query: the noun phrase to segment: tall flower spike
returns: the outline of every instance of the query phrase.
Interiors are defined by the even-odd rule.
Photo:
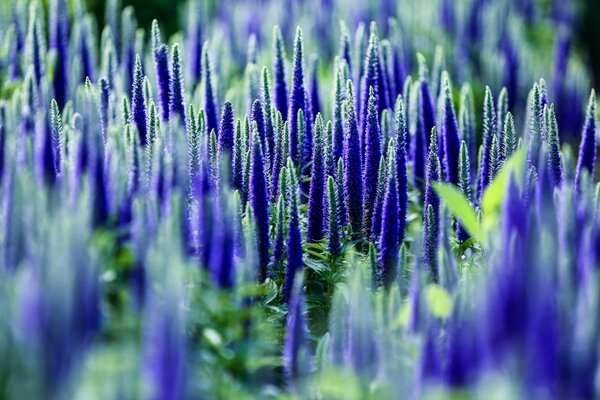
[[[193,192],[196,181],[195,175],[199,172],[202,156],[200,130],[199,130],[194,117],[191,116],[194,114],[194,106],[190,104],[188,121],[186,125],[187,135],[187,145],[188,167],[189,184],[191,193],[194,194]]]
[[[443,139],[442,142],[445,147],[444,156],[444,162],[445,176],[447,181],[455,185],[458,184],[458,168],[460,145],[460,140],[457,121],[452,98],[452,89],[448,74],[445,70],[442,74],[443,105],[442,118]]]
[[[218,113],[214,94],[211,62],[209,54],[209,46],[208,42],[205,42],[202,51],[202,57],[203,67],[202,71],[203,75],[204,94],[203,101],[204,109],[206,114],[207,132],[211,131],[214,129],[218,137]],[[260,138],[264,140],[264,137]]]
[[[364,79],[361,83],[362,92],[361,97],[361,136],[366,137],[368,113],[368,105],[370,101],[371,91],[378,101],[379,99],[378,95],[379,85],[379,40],[377,34],[376,29],[372,29],[369,40],[369,44],[366,57],[364,60],[364,66],[365,74]],[[363,141],[363,154],[365,151],[366,143]]]
[[[339,252],[340,242],[340,219],[338,193],[333,177],[329,176],[327,180],[327,188],[328,214],[327,227],[328,249],[329,254],[333,257],[337,256]]]
[[[52,99],[50,111],[50,123],[54,168],[56,175],[61,175],[62,171],[63,153],[63,127],[60,113],[57,101]],[[2,177],[1,164],[0,166],[0,182]],[[4,140],[0,131],[0,141]],[[0,142],[0,153],[2,152],[2,145]],[[3,156],[0,154],[0,160]],[[1,125],[4,121],[0,121]]]
[[[380,159],[378,173],[376,193],[374,210],[373,215],[371,226],[371,240],[377,242],[381,231],[382,213],[383,204],[384,200],[386,184],[386,177],[387,165],[386,160],[383,154]]]
[[[333,95],[333,103],[332,107],[333,113],[333,127],[332,150],[333,160],[337,161],[341,157],[343,157],[344,143],[344,136],[342,108],[343,104],[343,84],[341,66],[337,58],[335,63],[334,61],[335,77],[335,83]]]
[[[299,139],[299,130],[297,117],[300,110],[306,115],[306,91],[304,85],[304,79],[303,62],[304,64],[302,31],[298,26],[296,33],[294,48],[294,62],[292,82],[289,104],[289,110],[288,114],[290,126],[290,155],[297,165],[302,161],[298,156],[298,149],[302,144]]]
[[[581,182],[583,170],[587,170],[590,176],[593,176],[596,157],[596,106],[597,102],[595,93],[592,89],[586,111],[586,118],[584,127],[583,127],[575,178],[576,185],[579,186]]]
[[[208,150],[210,166],[211,177],[213,182],[213,186],[217,192],[220,190],[220,156],[218,141],[214,128],[210,133],[208,137]]]
[[[287,121],[283,123],[281,113],[277,112],[275,128],[276,134],[275,147],[272,152],[273,158],[271,174],[271,199],[275,200],[278,194],[277,187],[279,179],[279,175],[281,170],[284,165],[288,151],[284,142],[286,133],[289,128]]]
[[[136,125],[138,132],[141,146],[145,147],[147,143],[147,122],[146,99],[143,92],[143,82],[144,78],[141,59],[139,54],[136,55],[134,77],[132,93],[132,122]]]
[[[498,95],[496,111],[497,112],[496,119],[497,124],[496,131],[498,138],[498,142],[502,144],[502,136],[504,124],[505,119],[508,112],[509,106],[508,90],[504,86]]]
[[[379,240],[379,257],[378,262],[381,269],[381,284],[388,290],[395,281],[398,274],[400,232],[399,217],[399,201],[397,179],[397,169],[395,156],[396,148],[394,139],[391,139],[388,153],[387,174],[385,193],[382,210],[381,234]]]
[[[275,140],[274,119],[273,106],[271,98],[271,85],[269,72],[267,67],[263,67],[262,74],[262,97],[264,106],[266,143],[265,144],[269,151],[269,165],[273,165],[273,160],[275,156]]]
[[[252,104],[251,117],[251,122],[253,127],[256,126],[258,135],[259,134],[262,145],[263,154],[266,154],[266,139],[265,126],[264,113],[262,105],[260,100],[256,99]]]
[[[345,111],[345,131],[344,154],[344,198],[347,211],[347,218],[354,232],[362,232],[362,200],[363,192],[362,169],[360,135],[355,115],[353,89],[352,81],[348,80],[346,92]]]
[[[459,179],[458,186],[470,203],[472,200],[471,177],[470,172],[470,162],[468,148],[466,142],[462,140],[459,156]],[[459,221],[457,222],[456,233],[457,239],[462,243],[469,239],[469,235]]]
[[[527,117],[527,127],[529,146],[527,156],[527,169],[530,169],[532,166],[537,168],[538,164],[540,148],[542,141],[543,116],[542,93],[540,86],[536,83],[533,87],[532,92],[530,93]]]
[[[281,168],[278,184],[278,192],[280,195],[284,195],[286,200],[286,206],[290,205],[289,204],[289,183],[288,179],[290,178],[290,174],[287,171],[287,166]],[[287,157],[286,159],[286,165],[287,165]]]
[[[247,149],[249,150],[245,150],[245,157],[243,167],[243,180],[242,178],[243,186],[241,192],[241,198],[244,205],[248,201],[250,188],[251,167],[252,163],[252,149]]]
[[[157,80],[159,97],[161,109],[161,116],[164,121],[169,120],[170,79],[171,80],[168,63],[168,47],[162,42],[160,29],[156,20],[153,20],[152,25],[152,48]]]
[[[504,119],[504,123],[502,135],[501,158],[503,162],[509,158],[516,151],[517,147],[517,143],[516,132],[514,124],[514,120],[512,115],[509,111]]]
[[[438,224],[436,214],[431,204],[427,204],[424,215],[423,236],[423,261],[428,270],[431,275],[433,282],[438,282],[439,278],[438,263],[438,257],[439,237]]]
[[[335,178],[336,186],[336,191],[338,198],[339,209],[338,212],[340,224],[342,227],[346,226],[348,222],[347,217],[347,208],[345,202],[345,192],[344,181],[345,177],[344,173],[345,169],[343,159],[342,158],[338,159],[338,160]]]
[[[500,150],[498,142],[497,136],[495,133],[492,138],[490,149],[490,158],[489,162],[490,162],[488,169],[489,173],[489,177],[488,182],[491,183],[498,173],[500,169],[501,165]]]
[[[331,120],[329,120],[326,125],[325,131],[324,142],[324,160],[325,176],[331,175],[332,176],[336,176],[336,164],[332,152],[333,130],[333,124]]]
[[[484,98],[483,134],[483,145],[482,143],[483,153],[480,165],[478,188],[478,194],[481,199],[483,192],[490,182],[491,175],[488,167],[491,165],[491,155],[490,155],[493,136],[496,128],[496,114],[494,108],[493,96],[490,88],[486,86]]]
[[[371,234],[371,226],[375,205],[378,183],[378,169],[381,156],[381,144],[377,102],[374,91],[371,87],[369,99],[365,135],[365,153],[363,170],[362,175],[362,181],[366,183],[363,188],[363,220],[364,236],[368,238]]]
[[[396,173],[397,179],[398,201],[398,215],[399,245],[404,240],[408,210],[408,187],[407,142],[408,123],[406,117],[406,112],[402,96],[400,94],[396,100],[395,117],[395,125],[396,135],[395,140],[396,148],[395,161],[397,168]]]
[[[302,142],[303,144],[303,155],[304,157],[303,164],[307,165],[311,162],[312,158],[313,136],[314,136],[313,129],[313,125],[315,116],[312,112],[310,104],[310,100],[308,97],[308,93],[309,92],[305,91],[305,103],[307,107],[307,112],[305,113],[304,124],[304,133]]]
[[[148,140],[148,145],[146,149],[144,170],[145,176],[145,187],[148,193],[151,191],[154,180],[154,166],[156,155],[156,149],[158,137],[158,133],[160,129],[159,122],[159,118],[157,114],[156,106],[154,102],[150,100],[148,127],[149,131]]]
[[[170,85],[170,114],[179,118],[179,122],[185,126],[186,122],[184,100],[184,89],[182,65],[179,44],[174,44],[172,50],[172,73]]]
[[[243,145],[242,128],[240,119],[236,119],[235,130],[232,163],[232,188],[235,190],[243,190],[243,169],[245,151]]]
[[[288,202],[289,206],[288,227],[287,250],[288,258],[284,288],[284,300],[289,303],[294,285],[294,280],[298,272],[303,270],[302,247],[302,237],[300,227],[298,205],[299,201],[297,176],[295,176],[293,164],[288,157],[288,166],[287,170],[289,177],[289,185]]]
[[[100,78],[98,86],[99,86],[100,108],[100,123],[101,133],[105,144],[107,139],[108,134],[109,120],[109,107],[111,107],[110,101],[111,99],[111,92],[108,80],[104,78]]]
[[[324,145],[324,122],[321,114],[317,114],[315,125],[315,143],[313,150],[312,164],[310,186],[308,212],[307,242],[317,242],[323,238],[324,216],[325,207],[324,203],[325,197],[325,180],[324,157],[324,152],[326,148]]]
[[[286,211],[284,195],[280,193],[276,207],[276,216],[275,237],[273,247],[273,251],[272,262],[278,269],[283,258],[284,252],[285,239],[286,219],[285,215]]]
[[[560,141],[557,122],[553,103],[550,108],[546,107],[544,109],[547,136],[548,150],[548,165],[551,181],[554,186],[560,186],[563,180],[562,160],[560,150]]]
[[[301,174],[303,171],[305,158],[305,140],[306,130],[304,113],[302,109],[299,109],[296,119],[296,125],[297,133],[296,137],[297,141],[297,145],[294,152],[291,140],[290,141],[290,157],[296,160]]]
[[[441,179],[441,168],[438,155],[437,142],[437,136],[436,129],[433,127],[431,134],[431,138],[428,156],[427,175],[425,194],[425,200],[424,204],[425,210],[428,206],[432,206],[433,214],[429,217],[435,218],[436,226],[439,218],[439,198],[433,188],[433,183]]]
[[[275,25],[273,32],[274,39],[273,44],[275,57],[273,66],[274,74],[274,89],[273,96],[275,109],[280,112],[284,121],[288,119],[288,100],[285,65],[285,51],[281,31],[279,27]]]
[[[257,251],[259,267],[258,276],[259,282],[263,282],[266,278],[269,259],[269,249],[270,245],[269,232],[269,220],[267,192],[267,188],[264,170],[264,164],[261,141],[256,124],[254,124],[252,145],[251,166],[249,190],[249,198],[255,219],[256,225],[256,229]]]
[[[231,102],[228,101],[224,103],[221,115],[221,120],[219,134],[219,148],[221,152],[227,152],[230,154],[232,153],[234,145],[234,138],[235,132],[234,123],[235,119],[233,107]]]

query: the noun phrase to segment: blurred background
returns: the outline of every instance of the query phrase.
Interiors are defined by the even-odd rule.
[[[544,0],[548,3],[561,3],[571,5],[576,12],[573,36],[576,45],[593,75],[594,87],[600,80],[600,1],[596,0]],[[175,33],[178,27],[184,26],[185,19],[184,0],[122,0],[123,6],[132,5],[135,9],[141,27],[149,27],[152,20],[157,18],[161,23],[164,31],[170,35]],[[259,8],[264,1],[260,0],[204,0],[208,18],[215,13],[218,7],[223,5],[232,6],[239,2],[255,1]],[[95,13],[99,21],[104,21],[105,0],[87,0],[87,4]],[[300,0],[280,0],[292,2],[303,2]],[[522,3],[529,3],[531,0],[523,0]],[[495,0],[487,0],[491,3]],[[325,2],[326,0],[319,0]]]

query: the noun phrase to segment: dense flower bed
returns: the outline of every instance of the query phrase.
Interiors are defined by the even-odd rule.
[[[600,324],[600,188],[593,176],[596,162],[596,97],[570,36],[577,14],[570,2],[458,0],[381,2],[309,1],[188,2],[182,32],[166,39],[157,20],[149,27],[138,27],[133,9],[108,0],[104,27],[98,24],[80,1],[52,0],[45,2],[14,0],[0,6],[4,39],[0,52],[0,398],[314,398],[318,399],[413,398],[597,398]]]

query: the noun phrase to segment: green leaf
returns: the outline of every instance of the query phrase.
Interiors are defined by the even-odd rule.
[[[480,223],[478,221],[476,212],[462,191],[457,187],[451,184],[438,182],[434,182],[434,189],[450,210],[461,222],[465,229],[474,237],[483,242],[484,238]]]
[[[484,224],[487,229],[496,228],[500,213],[502,204],[506,196],[506,191],[511,175],[521,176],[525,167],[526,153],[526,148],[522,147],[506,161],[503,167],[495,178],[485,190],[482,197],[482,208],[484,219]]]
[[[304,265],[320,274],[321,273],[327,270],[327,267],[323,264],[317,261],[313,260],[309,258],[305,258],[304,261]]]
[[[425,294],[427,302],[429,309],[434,316],[440,318],[448,318],[452,312],[453,302],[451,297],[445,289],[440,286],[436,284],[432,284],[426,287]]]
[[[304,252],[318,258],[323,260],[327,260],[327,256],[325,255],[311,250],[305,249]]]

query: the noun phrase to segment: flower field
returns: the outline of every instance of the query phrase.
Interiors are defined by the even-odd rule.
[[[168,35],[159,14],[149,27],[137,22],[136,9],[117,0],[101,1],[104,15],[97,17],[83,0],[8,0],[0,2],[0,313],[0,399],[595,399],[600,397],[600,193],[596,170],[597,104],[589,65],[573,37],[581,11],[577,1],[507,0],[356,1],[346,0],[188,0],[181,5],[178,31]]]

